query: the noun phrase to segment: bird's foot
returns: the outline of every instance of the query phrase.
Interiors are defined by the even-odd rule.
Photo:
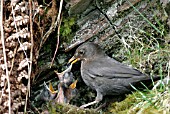
[[[81,107],[82,109],[94,104],[98,103],[100,101],[95,101],[88,103],[81,106],[80,105],[80,109]]]
[[[100,106],[95,109],[97,111],[98,111],[103,108],[106,107],[107,103],[105,101],[105,103],[100,105]]]

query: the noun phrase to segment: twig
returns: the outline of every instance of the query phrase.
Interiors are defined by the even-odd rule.
[[[59,13],[57,19],[57,23],[59,23],[61,18],[59,17],[61,17],[61,13],[63,4],[63,0],[60,1]],[[56,23],[55,22],[55,24],[56,24]]]
[[[98,0],[95,0],[96,8],[102,13],[100,14],[104,14],[103,15],[106,19],[115,32],[118,38],[121,39],[122,39],[118,31],[117,30],[116,25],[113,24],[112,21],[111,21],[106,13],[102,11],[100,6],[98,2]]]
[[[46,40],[43,39],[47,39],[51,33],[52,32],[54,31],[56,27],[59,23],[61,15],[62,8],[63,4],[63,0],[61,0],[60,3],[59,11],[56,22],[53,24],[43,37],[42,40],[41,45],[40,43],[40,48],[41,48],[43,44],[44,44]]]
[[[33,26],[32,28],[33,25],[32,20],[33,22],[32,17],[32,0],[29,0],[29,12],[30,10],[29,14],[30,26],[30,31],[31,43],[30,58],[30,66],[28,70],[28,84],[27,89],[26,102],[24,112],[26,112],[27,105],[28,99],[29,96],[30,98],[30,81],[32,66],[33,52],[34,41],[33,40]]]
[[[32,61],[31,63],[29,59],[28,59],[26,51],[24,49],[23,45],[20,40],[18,36],[17,40],[18,38],[18,41],[22,48],[28,64],[28,77],[29,75],[29,69],[31,69],[31,67],[30,66],[32,66]],[[12,6],[12,14],[14,19],[14,23],[16,31],[17,33],[18,31],[18,29],[16,23],[15,15],[13,5]],[[26,112],[27,102],[27,96],[26,94],[26,99],[25,110]],[[29,87],[30,85],[29,86],[30,81],[30,77],[29,76],[28,83],[28,87],[31,88]],[[28,93],[29,92],[29,88],[27,92]],[[32,48],[32,47],[31,46],[31,48]],[[31,54],[30,55],[31,57]],[[31,58],[30,57],[30,59],[31,59]],[[30,62],[30,65],[29,64]]]
[[[59,13],[58,12],[57,21],[56,18],[54,19],[54,22],[52,22],[51,26],[50,26],[49,30],[45,34],[44,36],[42,36],[42,40],[41,39],[40,46],[39,46],[39,49],[37,53],[36,56],[39,56],[40,50],[44,43],[45,43],[51,33],[55,30],[58,24],[59,24],[60,22],[59,22],[60,21],[60,17],[61,17],[61,10],[62,10],[62,6],[63,6],[63,0],[60,1]],[[52,6],[53,7],[53,6]],[[55,17],[56,17],[56,16]],[[56,20],[56,21],[55,21]]]
[[[168,68],[168,73],[167,80],[166,84],[168,85],[170,80],[170,61],[169,59]]]
[[[10,64],[12,64],[9,72],[9,76],[10,76],[13,69],[15,57],[17,49],[17,45],[14,50],[14,56],[12,60],[12,63]],[[7,85],[7,82],[5,80],[4,85],[4,89],[3,87],[2,92],[0,98],[0,104],[2,101],[2,97],[4,93],[5,89]]]
[[[61,20],[61,13],[63,4],[63,0],[61,0],[60,3],[59,12],[57,18],[57,20],[54,25],[56,25],[56,27],[58,23],[57,38],[57,43],[55,52],[51,63],[50,68],[52,67],[54,60],[55,57],[58,49],[59,43],[60,30]]]
[[[56,54],[58,50],[59,44],[60,31],[61,19],[58,26],[57,35],[57,43],[55,52],[51,63],[50,68],[52,67]]]
[[[31,38],[31,44],[30,57],[30,68],[28,73],[29,79],[29,84],[28,82],[29,86],[29,91],[30,89],[30,79],[32,67],[33,53],[34,40],[33,39],[33,25],[32,21],[33,23],[32,18],[32,0],[29,0],[30,8],[30,32],[31,36],[30,34]],[[30,95],[30,90],[29,92],[29,97]]]
[[[3,0],[1,0],[1,16],[0,20],[1,32],[1,38],[3,49],[4,60],[6,72],[6,76],[8,85],[8,93],[9,91],[8,95],[9,99],[8,97],[9,101],[8,105],[9,113],[10,114],[11,114],[11,94],[10,85],[9,74],[7,65],[7,61],[5,49],[4,33],[3,26]]]
[[[54,60],[54,59],[56,55],[58,49],[59,43],[60,38],[59,40],[60,36],[60,32],[61,18],[61,13],[63,4],[63,0],[60,1],[60,6],[58,14],[56,24],[55,22],[56,26],[58,22],[57,38],[57,44],[56,48],[53,59],[52,59],[50,67],[50,69],[53,64]]]
[[[12,62],[11,65],[12,63],[9,73],[9,77],[13,69],[15,57],[17,51],[17,47],[19,46],[16,46],[14,50],[14,56],[12,60]]]

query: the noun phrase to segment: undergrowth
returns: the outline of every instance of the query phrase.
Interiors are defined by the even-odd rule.
[[[144,28],[137,28],[133,26],[135,24],[130,21],[127,23],[126,27],[128,26],[129,29],[128,34],[128,38],[124,38],[122,41],[123,46],[121,50],[117,53],[126,57],[126,59],[123,63],[129,64],[138,69],[144,73],[149,75],[152,76],[160,76],[161,80],[157,83],[152,82],[154,87],[151,91],[146,87],[145,91],[140,91],[133,87],[136,91],[133,95],[129,95],[125,100],[119,103],[114,103],[108,108],[109,112],[113,113],[122,114],[126,113],[133,114],[155,114],[153,113],[159,114],[163,114],[161,113],[168,114],[170,111],[170,90],[168,86],[169,82],[170,70],[170,48],[169,41],[166,39],[170,39],[169,35],[170,33],[168,28],[164,22],[162,22],[161,18],[158,17],[157,14],[153,14],[154,16],[152,22],[150,21],[133,6],[134,10],[147,22],[147,26]],[[135,31],[139,31],[138,34],[135,34],[134,30]],[[134,99],[135,96],[135,101]]]

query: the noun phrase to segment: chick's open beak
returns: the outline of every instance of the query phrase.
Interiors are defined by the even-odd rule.
[[[75,63],[80,60],[80,58],[76,58],[73,56],[69,61],[68,63],[74,64]]]

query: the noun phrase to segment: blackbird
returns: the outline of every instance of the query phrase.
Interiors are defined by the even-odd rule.
[[[101,101],[105,95],[120,95],[125,94],[131,92],[131,85],[135,85],[135,84],[140,82],[141,81],[146,81],[151,80],[151,77],[147,76],[139,71],[131,67],[121,63],[117,61],[105,54],[103,50],[96,44],[91,42],[88,42],[81,45],[77,48],[75,53],[73,57],[69,60],[69,63],[74,63],[78,61],[79,59],[81,62],[81,74],[82,78],[86,85],[90,87],[96,91],[97,93],[97,97],[96,95],[95,101],[89,103],[81,106],[81,108],[84,108],[90,105],[92,105]],[[158,79],[158,77],[154,78],[152,79]]]

